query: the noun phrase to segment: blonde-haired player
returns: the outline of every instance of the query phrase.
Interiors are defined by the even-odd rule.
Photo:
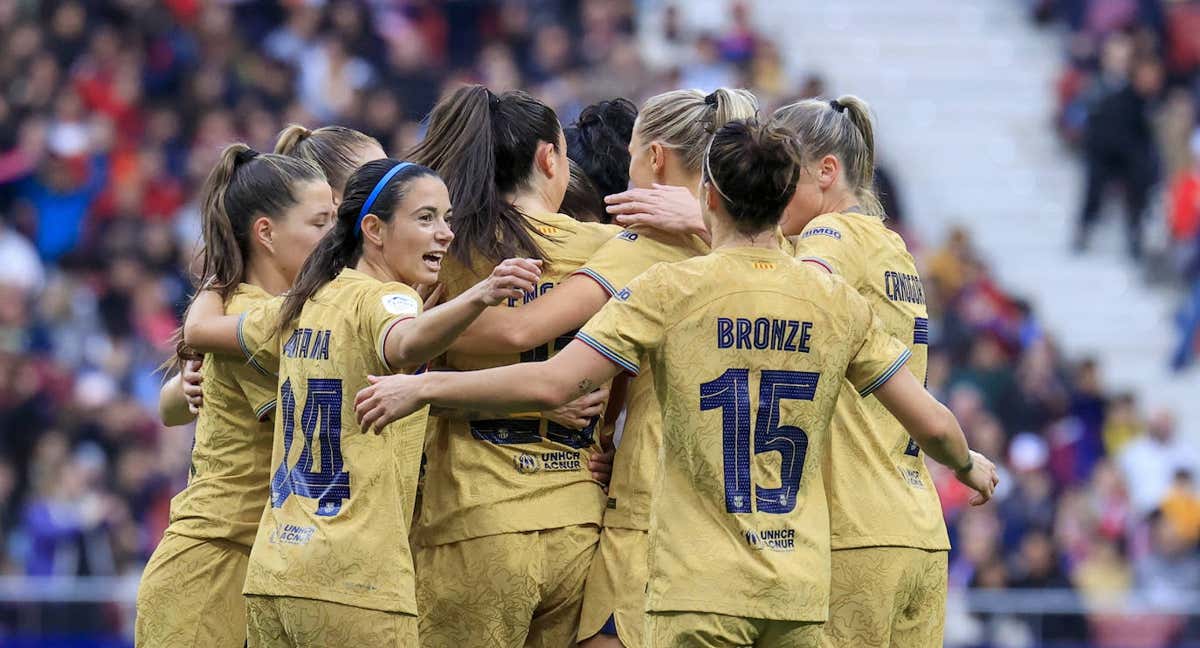
[[[828,646],[872,645],[941,646],[943,632],[949,544],[938,498],[917,446],[877,399],[858,397],[846,383],[833,422],[835,431],[826,476],[830,498],[833,561],[830,621],[825,625]],[[909,345],[912,372],[924,381],[927,360],[928,318],[923,289],[915,264],[902,239],[883,225],[881,208],[873,192],[874,132],[866,103],[854,96],[831,100],[805,100],[777,109],[771,122],[792,131],[803,144],[802,174],[781,226],[787,235],[798,235],[796,257],[844,278],[870,303],[888,332]],[[619,219],[681,232],[694,232],[705,228],[692,203],[674,193],[659,190],[631,192],[631,203]]]
[[[584,647],[622,646],[641,647],[647,575],[646,561],[651,495],[661,438],[662,418],[649,367],[629,384],[623,435],[615,457],[600,541],[587,578],[578,636]],[[456,343],[455,347],[519,351],[572,335],[622,287],[656,263],[678,261],[708,252],[708,244],[695,235],[665,235],[649,228],[634,227],[617,234],[597,250],[580,269],[549,294],[520,309],[484,313]],[[715,129],[732,120],[754,118],[759,104],[747,90],[720,88],[707,95],[697,90],[672,90],[647,99],[638,112],[630,143],[629,182],[636,187],[675,186],[690,192],[699,192],[702,159]]]
[[[974,464],[958,478],[978,492],[972,503],[985,503],[997,483],[993,465],[969,450],[954,415],[932,398],[904,365],[912,353],[880,329],[865,301],[844,282],[794,259],[779,249],[775,229],[799,174],[795,139],[785,130],[732,122],[717,131],[705,162],[702,207],[714,241],[712,254],[652,268],[619,292],[561,353],[548,361],[466,373],[387,377],[357,394],[357,414],[364,428],[385,424],[429,404],[456,407],[538,407],[564,402],[623,371],[638,374],[644,357],[655,370],[657,395],[663,404],[663,445],[651,519],[645,644],[655,646],[732,645],[818,647],[829,600],[829,527],[823,475],[833,412],[844,376],[864,395],[874,394],[902,421],[931,457],[950,465]]]
[[[869,645],[940,648],[944,626],[949,542],[938,496],[919,449],[898,420],[877,399],[858,397],[847,383],[837,406],[826,481],[830,502],[833,552],[830,619],[825,628],[825,645],[835,647]],[[873,191],[874,133],[867,104],[853,95],[831,100],[805,100],[777,109],[771,121],[792,131],[804,145],[803,169],[794,198],[783,216],[785,233],[798,234],[797,257],[843,277],[869,303],[888,333],[905,342],[912,354],[909,366],[918,379],[925,380],[929,329],[925,295],[915,263],[902,238],[884,225],[882,209]],[[958,470],[970,469],[968,465],[951,465]]]

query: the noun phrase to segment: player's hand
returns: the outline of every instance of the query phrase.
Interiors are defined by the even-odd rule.
[[[541,276],[542,262],[534,259],[520,258],[513,258],[505,260],[495,267],[490,276],[475,286],[479,291],[478,298],[487,306],[495,306],[508,299],[522,299],[524,294],[533,290]]]
[[[687,188],[667,185],[654,184],[651,189],[637,188],[605,197],[606,210],[621,226],[643,225],[666,232],[681,234],[696,234],[707,237],[708,232],[703,221],[699,203]]]
[[[603,414],[606,402],[609,396],[609,389],[601,388],[555,409],[541,413],[543,417],[558,424],[573,430],[582,430],[590,423],[593,418]]]
[[[188,406],[188,411],[194,415],[198,414],[203,402],[202,377],[201,373],[202,359],[200,360],[188,360],[184,362],[181,372],[181,388]]]
[[[970,498],[969,503],[974,506],[981,506],[990,500],[999,481],[998,474],[994,465],[986,456],[974,451],[970,451],[971,465],[969,470],[960,471],[955,473],[957,479],[977,493]]]
[[[355,414],[357,422],[364,433],[381,433],[384,427],[420,409],[422,405],[416,397],[416,388],[422,378],[403,374],[395,374],[386,377],[368,376],[368,380],[371,384],[358,392],[355,401]]]
[[[611,481],[615,452],[612,434],[601,433],[599,439],[602,452],[594,453],[589,457],[589,468],[593,479],[603,484],[607,488]]]

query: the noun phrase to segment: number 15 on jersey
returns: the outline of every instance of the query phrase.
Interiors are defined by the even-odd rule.
[[[759,388],[759,402],[752,439],[751,428],[749,383],[749,369],[730,368],[717,378],[700,385],[700,411],[720,409],[722,416],[722,439],[726,508],[729,513],[750,513],[755,511],[774,514],[787,514],[795,508],[808,445],[808,434],[797,426],[783,424],[780,420],[780,403],[784,400],[814,400],[820,373],[773,370],[762,370]],[[751,481],[751,447],[754,455],[777,451],[781,457],[778,488],[765,488]]]

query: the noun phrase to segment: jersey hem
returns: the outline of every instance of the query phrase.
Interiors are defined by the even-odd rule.
[[[247,583],[243,589],[243,595],[256,596],[268,596],[298,598],[319,601],[325,601],[367,610],[403,614],[411,616],[417,616],[415,596],[410,599],[393,596],[372,597],[368,599],[360,594],[345,593],[335,590],[320,590],[315,593],[309,589],[303,594],[290,591],[285,588],[274,591],[265,587],[252,587]]]
[[[387,360],[386,355],[386,342],[388,337],[395,326],[402,322],[415,318],[411,315],[404,315],[396,318],[387,323],[380,335],[377,348],[377,352],[378,358],[389,372],[395,371]]]
[[[646,610],[647,614],[660,613],[684,612],[715,614],[736,617],[776,621],[822,623],[826,622],[828,604],[817,606],[796,606],[797,612],[780,614],[779,608],[784,606],[734,608],[703,599],[693,599],[666,597],[657,597],[649,595],[646,602]]]
[[[901,536],[877,536],[868,538],[862,537],[849,538],[844,540],[831,542],[831,550],[835,551],[859,549],[878,547],[890,547],[916,549],[930,551],[948,551],[952,548],[947,540],[940,540],[935,542],[915,540]]]
[[[587,345],[624,370],[635,377],[639,375],[640,371],[639,365],[626,359],[599,341],[582,331],[576,333],[576,338]]]
[[[558,496],[543,499],[537,503],[536,509],[531,509],[529,504],[524,502],[513,504],[481,504],[475,507],[477,511],[463,512],[461,508],[456,514],[446,516],[447,522],[435,524],[413,531],[413,545],[420,547],[433,547],[473,539],[509,533],[524,533],[584,525],[602,526],[604,499],[603,492],[592,482],[576,482],[560,486]],[[527,514],[534,510],[562,511],[559,516],[547,516],[533,523],[514,523],[515,519],[538,519]],[[598,491],[590,508],[585,502],[594,495],[580,493],[580,485]]]
[[[244,311],[239,317],[237,327],[237,342],[243,354],[250,365],[263,376],[269,376],[272,374],[268,370],[259,363],[249,349],[245,341],[243,329],[244,323],[249,311]]]
[[[892,378],[907,362],[911,357],[911,351],[907,347],[891,365],[864,389],[859,391],[859,395],[864,398],[868,396]]]
[[[608,294],[611,297],[618,293],[614,286],[601,275],[593,270],[586,268],[581,268],[572,273],[586,276],[597,282]]]

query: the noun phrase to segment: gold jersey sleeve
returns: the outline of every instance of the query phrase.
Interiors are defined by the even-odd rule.
[[[353,269],[345,269],[306,302],[296,322],[278,339],[279,404],[274,431],[269,493],[247,571],[245,592],[249,594],[311,598],[382,611],[416,614],[414,572],[408,539],[428,410],[424,410],[393,423],[380,434],[364,434],[354,418],[355,394],[368,384],[366,376],[391,373],[382,356],[382,343],[395,323],[418,315],[422,306],[419,296],[407,285],[379,281]],[[243,331],[249,350],[255,352],[256,331]]]
[[[582,431],[569,429],[534,415],[516,415],[502,419],[482,419],[466,421],[441,418],[425,449],[426,465],[420,512],[414,534],[417,545],[431,546],[502,533],[531,531],[580,524],[601,524],[605,499],[601,486],[592,479],[586,460],[598,447],[595,422]],[[581,223],[561,214],[540,214],[526,218],[539,235],[535,237],[545,260],[540,283],[521,299],[513,299],[495,308],[518,308],[546,293],[587,261],[619,228],[593,223]],[[519,354],[478,355],[448,352],[443,365],[449,370],[475,370],[523,362],[545,360],[570,342],[571,336],[567,334],[548,344]],[[490,274],[494,264],[477,257],[469,267],[448,256],[439,277],[451,299]]]
[[[922,455],[903,427],[876,398],[858,398],[847,384],[835,411],[833,440],[828,458],[833,469],[825,471],[831,504],[831,526],[833,549],[873,546],[902,546],[933,550],[950,549],[940,502]],[[844,278],[870,304],[886,332],[905,343],[913,355],[908,367],[920,381],[926,379],[929,325],[924,292],[915,263],[900,236],[885,227],[880,219],[853,213],[829,213],[813,219],[800,236],[796,257],[817,262]]]
[[[276,375],[235,356],[208,354],[201,369],[205,402],[197,418],[187,487],[171,500],[170,531],[179,535],[199,539],[225,539],[247,547],[252,546],[267,494],[273,425],[272,416],[276,403]],[[271,300],[271,295],[257,286],[241,283],[226,303],[226,313],[240,314]]]
[[[603,524],[607,527],[648,530],[651,493],[661,441],[661,414],[657,398],[654,393],[652,370],[647,366],[640,375],[632,379],[628,390],[624,431],[615,456]],[[697,236],[672,236],[647,228],[634,227],[620,232],[600,247],[577,273],[593,278],[610,296],[616,295],[636,277],[657,263],[678,261],[707,253],[710,248]]]
[[[586,325],[577,338],[632,374],[650,365],[663,416],[663,442],[653,500],[650,527],[648,612],[690,611],[789,621],[824,621],[829,593],[829,544],[828,511],[822,472],[829,441],[829,424],[844,376],[866,394],[900,370],[909,354],[902,344],[872,328],[870,309],[846,284],[775,249],[724,249],[673,264],[658,264],[637,278]]]

